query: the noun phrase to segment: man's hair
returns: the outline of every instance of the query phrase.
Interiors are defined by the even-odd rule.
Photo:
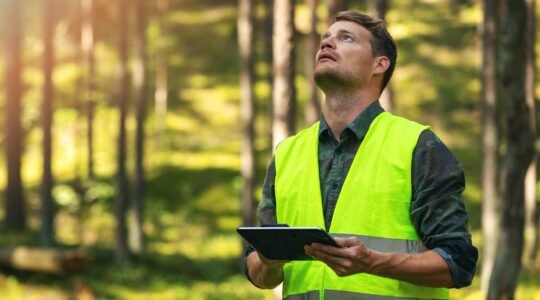
[[[384,89],[392,76],[394,70],[397,58],[397,48],[393,39],[387,30],[385,21],[355,11],[342,11],[336,15],[335,22],[342,21],[350,21],[359,24],[371,33],[371,38],[372,56],[385,56],[389,58],[390,64],[387,70],[385,71],[381,87],[381,93]]]

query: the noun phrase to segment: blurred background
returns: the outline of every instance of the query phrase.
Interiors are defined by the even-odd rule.
[[[274,292],[255,289],[245,278],[242,268],[243,245],[235,230],[237,226],[257,224],[255,209],[261,195],[261,187],[275,143],[318,120],[323,95],[314,88],[311,73],[319,39],[337,10],[356,9],[384,18],[399,48],[397,66],[391,84],[380,99],[386,109],[430,126],[464,164],[467,186],[464,195],[473,242],[480,250],[480,260],[472,287],[451,291],[451,299],[484,299],[489,291],[493,299],[540,299],[540,263],[538,255],[538,200],[535,151],[537,133],[535,58],[537,10],[534,1],[483,0],[366,0],[362,1],[316,0],[0,0],[0,110],[0,202],[0,299],[274,299]]]

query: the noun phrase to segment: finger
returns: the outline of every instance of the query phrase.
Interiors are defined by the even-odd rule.
[[[335,241],[338,246],[344,248],[351,247],[363,244],[358,238],[354,237],[349,237],[347,238],[334,238]]]
[[[347,250],[347,248],[341,248],[318,243],[311,243],[311,248],[318,251],[326,254],[331,256],[344,257],[350,257],[350,255]]]
[[[336,256],[317,249],[312,247],[307,246],[306,250],[306,254],[310,255],[319,260],[329,265],[333,265],[339,267],[345,267],[345,268],[350,266],[350,260],[346,258],[340,256]]]

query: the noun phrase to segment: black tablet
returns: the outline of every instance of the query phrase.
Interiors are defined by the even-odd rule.
[[[272,260],[312,260],[313,258],[305,253],[304,246],[313,243],[319,243],[337,246],[332,237],[322,229],[317,227],[238,227],[237,232],[250,244],[265,257]]]

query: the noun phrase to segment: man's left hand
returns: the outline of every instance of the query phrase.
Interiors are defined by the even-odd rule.
[[[373,265],[375,260],[376,252],[369,248],[361,241],[355,237],[341,238],[336,237],[334,239],[339,247],[332,246],[318,243],[314,243],[310,245],[305,245],[305,253],[325,263],[339,276],[346,276],[358,273],[369,272]]]

